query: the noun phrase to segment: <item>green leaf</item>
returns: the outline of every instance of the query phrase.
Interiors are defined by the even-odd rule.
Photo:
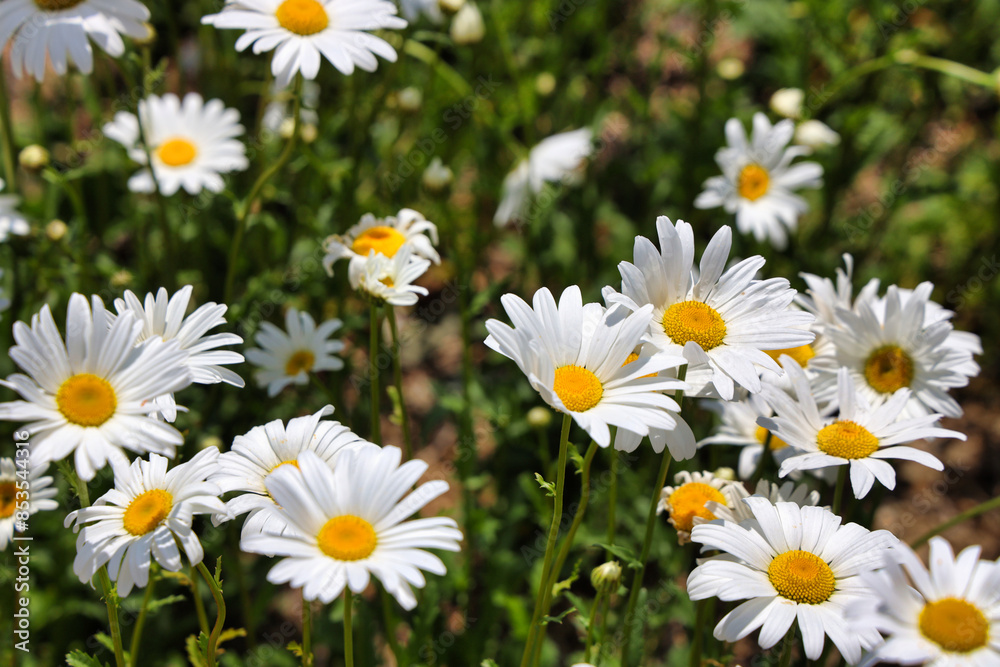
[[[616,545],[609,545],[602,543],[595,543],[593,546],[599,547],[608,551],[620,559],[626,562],[627,566],[633,568],[642,568],[642,563],[638,561],[633,552],[627,548]]]
[[[542,624],[547,624],[551,622],[561,623],[564,618],[570,614],[577,611],[576,607],[571,607],[566,610],[557,616],[545,616],[542,620]]]
[[[302,658],[304,650],[302,646],[299,642],[295,641],[290,641],[285,648],[298,658]]]
[[[148,612],[153,612],[165,606],[178,602],[184,601],[186,598],[180,595],[172,595],[150,601],[147,607]]]
[[[222,580],[221,576],[222,568],[222,558],[220,555],[217,559],[216,565],[214,573],[214,577],[216,582],[221,589],[222,586]]]
[[[494,660],[490,659],[484,659],[481,664],[480,667],[498,667],[497,663]]]
[[[220,646],[225,642],[240,637],[244,637],[248,634],[245,628],[231,628],[227,629],[224,629],[220,634],[217,644]]]
[[[568,590],[571,586],[579,577],[579,571],[581,563],[581,560],[577,560],[574,566],[574,568],[570,576],[565,580],[557,582],[553,585],[552,594],[553,600],[564,590]]]
[[[535,478],[537,482],[542,489],[546,491],[546,495],[550,497],[555,497],[555,487],[552,483],[545,481],[544,477],[539,473],[535,473]]]
[[[193,667],[207,667],[205,655],[207,651],[208,638],[204,633],[200,633],[197,637],[193,635],[188,636],[185,643],[186,652],[189,661]]]
[[[66,655],[66,664],[72,667],[108,667],[106,663],[102,663],[92,656],[77,648]]]

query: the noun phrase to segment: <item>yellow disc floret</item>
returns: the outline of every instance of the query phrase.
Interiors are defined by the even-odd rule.
[[[738,191],[740,196],[751,201],[755,201],[767,193],[770,183],[770,179],[769,172],[765,168],[758,164],[753,163],[745,166],[741,171],[738,178]]]
[[[831,568],[823,559],[808,551],[794,550],[777,555],[768,568],[768,577],[778,594],[787,599],[804,604],[819,604],[828,600],[835,591],[835,577]]]
[[[282,27],[289,31],[302,36],[309,36],[325,30],[329,24],[329,17],[326,10],[322,4],[316,0],[284,0],[277,9],[275,15]]]
[[[172,138],[160,144],[155,151],[156,155],[163,164],[172,167],[178,167],[187,165],[194,161],[197,156],[197,149],[195,145],[186,139],[180,138]]]
[[[859,459],[868,457],[879,448],[879,440],[873,434],[864,427],[850,420],[842,420],[826,426],[817,433],[817,447],[825,453],[831,456],[847,459]]]
[[[699,482],[689,482],[681,486],[671,493],[668,499],[671,520],[675,528],[679,531],[690,532],[694,525],[695,516],[711,521],[717,517],[705,507],[707,502],[716,502],[725,505],[727,501],[721,491],[710,485]]]
[[[356,254],[367,257],[372,250],[387,257],[393,257],[406,240],[405,236],[393,227],[385,226],[374,226],[364,231],[355,238],[352,244],[352,249]]]
[[[123,515],[123,524],[126,531],[135,536],[145,535],[155,529],[169,514],[173,506],[173,496],[167,491],[160,489],[155,489],[142,493],[130,502]]]
[[[16,485],[14,481],[4,481],[0,483],[0,519],[5,519],[12,516],[16,508]]]
[[[777,451],[789,446],[787,443],[771,433],[769,448],[773,451]],[[762,426],[758,426],[756,432],[756,438],[762,445],[766,443],[769,431]]]
[[[947,651],[962,653],[968,653],[986,645],[988,641],[989,629],[989,622],[981,610],[967,601],[956,598],[945,598],[940,600],[926,604],[919,617],[919,629],[923,635]]]
[[[115,414],[117,406],[117,396],[112,386],[104,379],[90,373],[81,373],[72,376],[63,382],[56,394],[56,404],[61,414],[70,422],[80,426],[90,427],[102,425]]]
[[[791,356],[801,367],[805,368],[810,360],[815,356],[815,352],[810,344],[795,347],[773,350],[764,350],[765,353],[772,357],[780,365],[779,359],[783,355]]]
[[[287,376],[292,377],[296,376],[301,372],[308,372],[312,369],[315,362],[315,356],[313,352],[309,350],[299,350],[290,355],[285,365],[285,372]]]
[[[902,388],[911,386],[914,376],[914,365],[911,357],[897,345],[885,345],[873,351],[866,360],[864,368],[864,376],[869,385],[879,393],[890,394]]]
[[[727,331],[725,323],[717,311],[705,303],[693,300],[676,303],[669,307],[665,312],[662,319],[662,325],[665,333],[675,344],[684,345],[689,341],[693,341],[699,344],[706,351],[723,344]]]
[[[580,366],[570,365],[556,369],[553,389],[567,409],[574,412],[584,412],[596,406],[600,401],[603,395],[603,385],[594,373]]]
[[[377,544],[377,538],[373,525],[366,520],[353,515],[343,515],[329,519],[321,529],[318,535],[318,546],[323,553],[332,558],[343,561],[354,561],[366,558],[372,554]]]

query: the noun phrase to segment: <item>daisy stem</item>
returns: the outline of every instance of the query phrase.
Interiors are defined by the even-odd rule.
[[[207,653],[208,667],[215,667],[218,641],[224,626],[226,614],[226,607],[222,591],[218,582],[205,566],[203,562],[199,562],[197,568],[208,584],[211,591],[217,607],[217,617],[215,625],[210,634],[209,639]]]
[[[388,593],[384,588],[380,588],[379,593],[382,605],[384,628],[386,640],[396,660],[397,665],[401,665],[405,664],[402,648],[396,636],[396,620],[392,610],[391,601]]]
[[[405,461],[413,458],[412,438],[403,391],[401,363],[401,348],[394,309],[391,304],[386,304],[386,311],[392,337],[392,355],[395,387],[397,391],[404,442]]]
[[[352,596],[350,588],[345,586],[343,602],[344,602],[343,614],[344,634],[345,667],[354,667],[353,652],[352,613]]]
[[[5,173],[9,190],[16,190],[16,164],[14,158],[14,145],[13,126],[11,121],[10,104],[5,73],[0,78],[0,148],[2,148],[2,155]]]
[[[1000,495],[973,507],[940,524],[911,543],[911,546],[914,550],[924,544],[937,535],[967,520],[994,509],[1000,508]]]
[[[231,246],[225,284],[225,303],[231,303],[237,263],[239,256],[239,252],[246,230],[248,219],[254,205],[264,186],[276,173],[282,169],[292,156],[298,138],[301,121],[301,94],[303,82],[302,75],[298,74],[295,80],[293,96],[293,131],[279,157],[257,178],[246,199],[237,207],[236,216],[237,225]]]
[[[302,608],[303,642],[302,647],[302,667],[312,667],[313,663],[312,647],[312,624],[311,601],[305,599],[303,589]]]
[[[156,579],[154,576],[150,576],[143,598],[142,605],[133,630],[132,638],[130,648],[130,663],[133,667],[137,667],[142,634],[143,630],[149,603],[152,598]]]
[[[696,617],[693,630],[691,649],[689,656],[689,667],[699,667],[702,663],[701,659],[704,639],[704,632],[708,607],[708,598],[696,601]]]
[[[590,663],[591,659],[595,629],[599,607],[603,604],[604,600],[608,597],[609,593],[606,588],[601,587],[591,607],[587,629],[584,658],[584,663]]]
[[[528,667],[534,654],[534,646],[540,627],[541,614],[552,563],[552,558],[561,520],[570,428],[573,418],[568,414],[564,414],[561,432],[557,467],[557,480],[555,490],[553,515],[548,535],[541,576],[532,618],[520,667]]]
[[[206,612],[201,597],[198,584],[198,577],[195,573],[195,569],[193,565],[189,573],[196,612],[199,622],[200,629],[207,637],[210,632],[208,624]]]
[[[612,456],[610,471],[611,477],[608,495],[608,520],[606,544],[610,546],[614,546],[614,539],[616,531],[616,512],[619,458],[619,452],[612,446],[610,449]],[[610,559],[613,555],[609,550],[606,557]],[[615,433],[611,438],[612,444],[615,440]]]
[[[842,501],[848,473],[848,465],[839,466],[832,508],[833,513],[839,515],[841,510]]]
[[[789,667],[795,642],[795,626],[793,625],[789,630],[785,637],[782,651],[779,662],[779,667]]]
[[[380,398],[378,357],[379,353],[379,318],[378,307],[373,303],[370,307],[370,336],[369,359],[370,404],[371,414],[371,441],[377,444],[381,444],[380,423]]]
[[[116,663],[117,667],[126,667],[126,662],[124,656],[123,645],[118,615],[118,597],[107,572],[106,566],[102,566],[98,571],[98,577],[102,587],[104,599],[107,607],[111,636],[114,649]]]

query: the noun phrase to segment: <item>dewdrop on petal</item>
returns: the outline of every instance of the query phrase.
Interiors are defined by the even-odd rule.
[[[839,144],[840,140],[840,135],[829,127],[820,121],[814,119],[805,121],[798,126],[795,131],[794,138],[795,143],[816,149]]]
[[[784,117],[796,119],[801,115],[802,106],[804,99],[804,93],[801,89],[795,88],[783,88],[776,91],[770,99],[770,108],[776,113]]]
[[[551,411],[541,406],[537,406],[532,408],[531,408],[527,414],[527,422],[532,428],[540,430],[548,427],[552,421],[552,415]]]
[[[485,28],[481,12],[474,3],[468,1],[458,12],[453,19],[450,30],[450,34],[455,43],[459,45],[466,45],[478,43],[484,38]]]
[[[20,153],[18,157],[19,165],[23,168],[30,171],[37,171],[42,169],[50,164],[50,154],[48,150],[42,146],[37,144],[33,144],[24,148]]]
[[[594,568],[591,573],[591,583],[598,592],[612,592],[618,589],[621,582],[622,574],[622,570],[620,564],[616,561],[608,561]]]

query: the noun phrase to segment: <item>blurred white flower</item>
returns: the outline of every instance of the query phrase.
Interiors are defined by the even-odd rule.
[[[30,231],[30,227],[26,219],[16,208],[20,203],[20,197],[13,195],[0,195],[0,242],[6,241],[10,234],[22,236],[27,235]],[[0,192],[5,188],[5,182],[0,178]]]
[[[48,464],[30,465],[28,457],[19,456],[15,459],[8,457],[0,458],[0,551],[4,550],[12,542],[14,533],[24,531],[19,527],[29,524],[22,517],[30,516],[38,512],[58,509],[58,502],[55,498],[59,490],[53,483],[53,478],[46,475]]]
[[[440,23],[443,19],[443,15],[438,0],[402,0],[400,1],[403,16],[409,21],[413,22],[422,14],[434,23]]]
[[[331,235],[322,243],[326,253],[323,264],[329,275],[333,276],[333,264],[342,259],[349,259],[350,270],[358,271],[357,265],[364,265],[372,252],[391,258],[407,243],[414,255],[428,259],[437,264],[441,259],[434,246],[438,241],[437,226],[413,209],[404,208],[395,216],[376,218],[372,213],[367,213],[343,235]]]
[[[253,341],[261,347],[246,350],[246,359],[260,368],[254,373],[258,386],[267,387],[269,396],[274,396],[290,384],[304,385],[308,383],[308,373],[326,370],[338,370],[344,367],[343,361],[335,355],[345,347],[341,340],[330,340],[330,336],[343,325],[339,319],[326,320],[318,328],[310,314],[289,307],[285,317],[287,333],[269,322],[263,322]]]
[[[783,88],[776,91],[770,99],[770,107],[776,113],[787,118],[797,119],[801,114],[802,106],[804,99],[804,93],[801,89],[795,88]]]
[[[794,136],[795,143],[816,149],[839,144],[840,140],[840,135],[819,120],[812,119],[803,122],[797,126]]]
[[[418,295],[425,295],[429,292],[424,288],[411,283],[424,274],[431,265],[431,261],[412,256],[412,248],[405,243],[396,254],[390,258],[371,250],[367,261],[363,263],[351,264],[349,268],[349,279],[352,286],[368,298],[378,303],[387,303],[394,306],[411,306],[417,303]]]
[[[454,42],[459,45],[466,45],[478,43],[482,40],[485,34],[485,27],[482,14],[474,2],[468,1],[461,7],[453,18],[450,30],[450,34]]]
[[[453,180],[453,172],[448,166],[443,164],[440,157],[435,156],[423,173],[422,180],[424,187],[433,192],[441,192],[451,184]]]

